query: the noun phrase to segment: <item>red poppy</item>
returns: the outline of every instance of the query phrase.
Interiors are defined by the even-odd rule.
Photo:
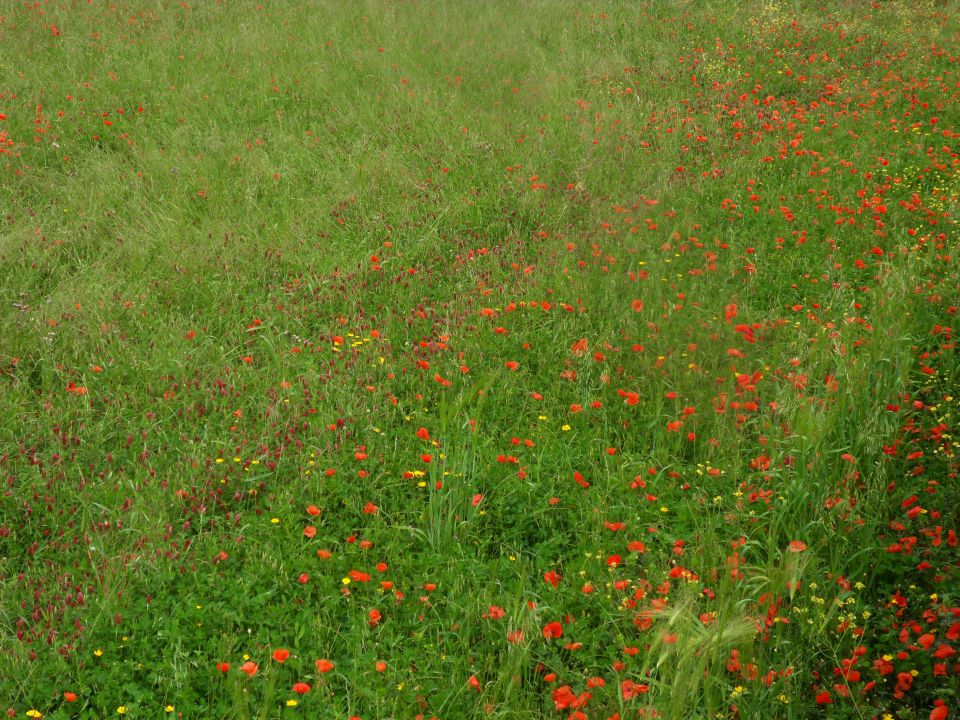
[[[548,639],[553,638],[560,638],[563,634],[563,629],[561,623],[556,621],[554,621],[547,624],[542,630],[543,637]]]
[[[257,664],[252,661],[247,660],[244,664],[240,666],[240,670],[244,672],[249,677],[253,677],[257,672],[259,668]]]
[[[273,652],[272,656],[275,661],[279,663],[283,663],[290,657],[290,652],[286,649],[282,648],[278,648]]]
[[[807,550],[807,545],[803,541],[797,540],[790,541],[789,548],[788,548],[790,552],[798,553]]]
[[[321,673],[326,673],[335,668],[335,664],[330,661],[326,659],[317,659],[315,663],[316,670]]]
[[[217,670],[223,673],[227,673],[230,668],[230,664],[225,662],[219,662],[216,666]]]
[[[71,703],[76,701],[78,696],[74,692],[67,691],[63,693],[64,700]]]
[[[292,687],[292,691],[297,694],[301,695],[305,694],[310,691],[311,687],[310,685],[302,682],[297,682]]]

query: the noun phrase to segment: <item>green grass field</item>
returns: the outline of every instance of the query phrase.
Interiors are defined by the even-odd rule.
[[[0,5],[0,708],[10,718],[628,719],[821,718],[896,720],[960,718],[960,459],[960,358],[953,335],[960,299],[960,5],[922,0],[715,2],[433,1],[10,0]]]

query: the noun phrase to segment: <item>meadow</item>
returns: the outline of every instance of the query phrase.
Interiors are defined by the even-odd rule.
[[[953,334],[960,302],[960,6],[927,0],[525,1],[10,0],[0,6],[0,708],[10,718],[438,719],[812,718],[899,720],[960,718],[960,357]]]

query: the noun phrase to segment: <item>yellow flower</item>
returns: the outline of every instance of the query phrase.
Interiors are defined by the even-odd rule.
[[[103,653],[102,649],[95,649],[93,653],[96,657],[100,657],[104,654]]]
[[[174,712],[175,707],[171,705],[167,705],[164,709],[165,709],[165,712],[170,713]]]
[[[35,709],[31,709],[26,712],[26,716],[33,718],[41,718],[43,717],[42,713]]]
[[[116,709],[116,713],[120,715],[123,715],[127,713],[127,709],[126,706],[121,705]]]
[[[565,432],[570,430],[571,428],[572,427],[568,424],[564,424],[561,428],[561,430]]]
[[[287,707],[294,707],[298,705],[298,701],[295,699],[288,699],[286,702]]]

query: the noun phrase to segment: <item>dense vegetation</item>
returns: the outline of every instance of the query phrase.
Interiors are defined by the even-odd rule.
[[[948,718],[960,714],[960,486],[957,479],[960,360],[953,334],[960,302],[956,216],[960,210],[960,8],[937,2],[442,2],[48,1],[7,3],[0,11],[0,703],[9,717],[250,718]]]

